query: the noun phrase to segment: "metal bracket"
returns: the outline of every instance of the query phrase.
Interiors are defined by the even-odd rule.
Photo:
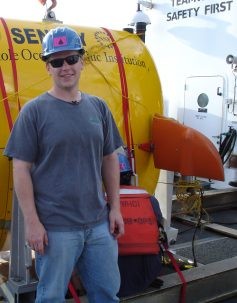
[[[14,192],[13,202],[13,206],[11,228],[11,246],[9,272],[9,276],[8,281],[0,285],[0,292],[3,297],[10,303],[33,303],[35,300],[35,293],[37,285],[37,280],[31,276],[32,258],[32,253],[29,247],[25,244],[24,221],[23,216],[18,203],[16,196]]]

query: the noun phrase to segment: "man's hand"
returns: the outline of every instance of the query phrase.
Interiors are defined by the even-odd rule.
[[[110,232],[116,239],[120,237],[124,234],[124,224],[122,216],[120,211],[116,209],[111,209],[109,214]]]
[[[43,255],[44,253],[45,245],[48,245],[48,240],[47,233],[44,227],[41,223],[41,222],[37,220],[37,222],[25,222],[25,226],[26,242],[29,247],[36,252]]]

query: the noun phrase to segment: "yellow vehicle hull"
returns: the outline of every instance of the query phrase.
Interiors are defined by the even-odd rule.
[[[86,50],[85,66],[81,79],[80,90],[102,97],[110,107],[125,144],[133,150],[134,160],[134,165],[138,178],[139,185],[147,189],[150,193],[154,193],[158,178],[159,171],[154,165],[152,153],[148,153],[138,147],[139,145],[151,141],[151,129],[152,119],[155,113],[162,114],[163,110],[163,104],[161,86],[158,73],[152,58],[146,47],[139,37],[124,31],[116,31],[103,28],[94,28],[71,26],[79,33]],[[51,80],[46,71],[45,64],[40,58],[42,37],[51,29],[61,24],[49,22],[30,22],[14,20],[6,20],[0,17],[0,101],[0,147],[1,151],[0,158],[0,249],[4,244],[10,224],[13,186],[12,186],[11,163],[7,158],[2,155],[13,124],[23,104],[51,87]]]

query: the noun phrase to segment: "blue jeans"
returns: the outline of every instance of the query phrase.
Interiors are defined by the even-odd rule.
[[[60,303],[65,302],[65,296],[69,282],[73,269],[77,268],[82,282],[87,292],[87,296],[90,303],[110,303],[119,302],[117,295],[120,285],[120,277],[118,265],[118,251],[117,242],[109,232],[108,222],[91,228],[85,229],[79,231],[59,232],[48,232],[49,244],[44,255],[36,254],[36,270],[39,280],[37,291],[36,303]]]

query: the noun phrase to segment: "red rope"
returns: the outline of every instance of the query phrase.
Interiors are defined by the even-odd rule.
[[[130,120],[129,102],[127,82],[126,75],[124,67],[123,60],[120,50],[112,34],[108,29],[104,28],[103,29],[111,39],[116,56],[119,70],[122,95],[123,114],[124,120],[125,132],[127,144],[128,157],[131,165],[134,169],[134,173],[135,171],[135,164],[134,162],[134,166],[132,162],[134,146]]]
[[[164,248],[170,259],[174,268],[178,274],[182,283],[181,290],[180,289],[180,294],[179,303],[185,303],[186,301],[186,295],[187,283],[184,276],[177,263],[172,253],[169,251],[168,246],[166,243],[163,243]]]
[[[18,83],[17,70],[16,63],[13,46],[9,30],[5,21],[3,18],[0,18],[1,21],[3,25],[7,39],[8,43],[9,53],[12,67],[13,77],[14,89],[15,93],[18,93]],[[21,107],[19,99],[19,97],[17,94],[18,109],[20,112]]]
[[[74,301],[77,303],[81,303],[81,301],[77,294],[75,289],[72,283],[71,282],[70,280],[68,287],[68,288],[70,292],[73,297]]]
[[[10,132],[13,126],[13,123],[10,110],[9,104],[6,91],[5,85],[2,72],[1,65],[0,68],[0,89],[2,93],[3,101],[5,110],[8,123],[9,128]]]

